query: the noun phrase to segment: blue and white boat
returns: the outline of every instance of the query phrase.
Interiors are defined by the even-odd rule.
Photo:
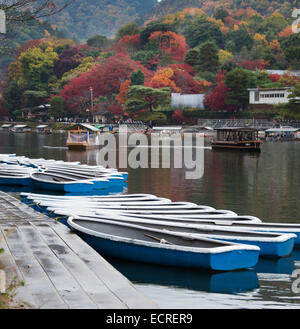
[[[30,186],[32,185],[32,181],[30,175],[31,174],[23,174],[17,175],[0,173],[0,185],[4,185],[23,186]]]
[[[204,268],[219,271],[229,271],[254,267],[258,261],[260,250],[257,246],[230,243],[228,242],[185,235],[183,236],[177,233],[146,228],[136,225],[111,221],[104,221],[88,219],[88,220],[77,219],[70,217],[67,224],[90,245],[102,255],[108,257],[119,258],[139,262],[179,267],[194,268]]]
[[[25,168],[16,164],[0,164],[0,185],[8,185],[25,186],[29,186],[33,183],[32,182],[30,175],[32,171],[31,169]]]
[[[53,175],[45,173],[38,172],[30,174],[30,176],[34,187],[40,189],[54,191],[67,192],[80,193],[84,193],[92,191],[94,189],[94,185],[92,181],[86,180],[74,180],[63,178]]]
[[[294,246],[294,242],[297,237],[295,234],[285,234],[265,232],[258,232],[239,229],[227,228],[219,228],[214,226],[206,225],[187,224],[183,222],[178,223],[178,222],[159,220],[154,220],[138,219],[130,216],[130,215],[125,216],[109,213],[103,213],[101,215],[85,216],[74,216],[78,219],[83,219],[92,218],[95,220],[119,221],[125,223],[134,224],[152,229],[167,230],[173,232],[186,233],[206,238],[214,239],[236,243],[255,245],[261,249],[260,253],[262,256],[283,257],[290,255],[292,253]]]

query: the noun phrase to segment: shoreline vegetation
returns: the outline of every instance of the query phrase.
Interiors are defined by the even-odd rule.
[[[199,118],[254,118],[300,120],[300,106],[299,102],[300,88],[300,33],[292,32],[294,2],[279,1],[275,4],[267,0],[263,7],[252,0],[246,9],[243,4],[230,0],[224,8],[220,6],[221,2],[216,0],[209,2],[214,8],[208,8],[199,1],[186,2],[183,9],[181,1],[166,1],[156,4],[155,8],[165,8],[161,15],[139,23],[133,22],[124,24],[113,36],[93,32],[86,40],[69,39],[59,34],[59,24],[47,28],[43,25],[34,28],[44,30],[44,35],[34,38],[29,32],[28,39],[24,39],[1,67],[5,69],[0,88],[0,117],[8,117],[19,122],[25,113],[32,115],[31,110],[49,105],[42,120],[53,118],[72,117],[88,118],[91,123],[91,115],[105,117],[109,121],[132,119],[138,121],[157,121],[162,124],[171,122],[193,124]],[[287,104],[278,104],[272,107],[253,110],[249,107],[249,89],[258,88],[272,89],[292,87],[292,96]],[[199,103],[197,109],[175,108],[171,102],[171,93],[186,95],[191,94],[204,95],[203,105]],[[171,3],[176,6],[172,9],[167,6]]]

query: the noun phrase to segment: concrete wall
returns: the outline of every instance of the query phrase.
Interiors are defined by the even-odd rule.
[[[204,99],[204,94],[184,94],[184,95],[177,93],[172,93],[171,98],[171,104],[172,108],[199,108],[204,109],[203,101]]]

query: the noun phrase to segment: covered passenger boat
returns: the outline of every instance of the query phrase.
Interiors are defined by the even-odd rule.
[[[93,126],[93,125],[78,123],[71,126],[68,131],[67,145],[69,150],[85,150],[90,149],[97,148],[100,146],[100,142],[99,137],[101,130]]]
[[[261,146],[262,142],[258,136],[258,130],[254,128],[230,127],[223,128],[217,128],[216,131],[217,133],[215,138],[211,144],[213,149],[232,149],[254,151],[261,151]]]

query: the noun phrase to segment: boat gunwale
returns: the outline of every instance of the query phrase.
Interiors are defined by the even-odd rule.
[[[52,182],[39,178],[33,176],[36,174],[44,174],[42,173],[37,172],[35,173],[31,173],[30,176],[33,181],[35,180],[42,183],[52,184],[63,185],[78,184],[78,183],[82,184],[93,185],[93,182],[90,180],[77,180],[73,181],[57,182],[54,181]]]
[[[200,241],[200,240],[211,243],[215,244],[224,245],[210,248],[194,247],[183,246],[172,244],[173,245],[166,244],[162,244],[158,242],[150,242],[141,240],[122,237],[117,236],[110,234],[100,232],[85,228],[73,222],[77,219],[70,216],[67,221],[71,228],[83,233],[100,238],[117,242],[121,242],[144,246],[166,249],[180,251],[208,254],[217,254],[227,252],[235,251],[239,250],[260,251],[259,247],[251,245],[234,243],[223,241],[219,241],[214,239],[202,238],[191,236],[191,239]],[[150,232],[162,233],[165,234],[178,237],[188,237],[187,235],[183,236],[178,235],[168,231],[154,230],[128,224],[126,225],[111,221],[110,223],[104,222],[102,224],[125,226],[130,228],[144,230]]]

